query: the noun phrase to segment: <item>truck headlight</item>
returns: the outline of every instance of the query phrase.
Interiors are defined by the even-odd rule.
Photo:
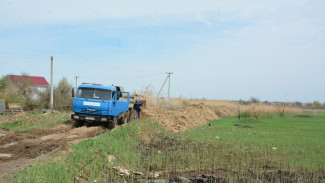
[[[101,118],[101,121],[107,121],[107,118]]]
[[[74,116],[74,119],[79,119],[79,116]]]

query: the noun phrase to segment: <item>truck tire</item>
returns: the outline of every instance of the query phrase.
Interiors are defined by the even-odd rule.
[[[128,113],[125,112],[121,113],[118,117],[118,125],[121,125],[126,123],[125,119],[127,115],[127,114]]]
[[[117,123],[117,117],[114,117],[112,121],[111,119],[108,123],[108,128],[110,129],[114,129],[116,127]]]
[[[128,121],[129,123],[132,119],[132,109],[130,109],[127,115]]]
[[[122,125],[123,123],[123,117],[119,117],[118,121],[118,125]]]
[[[124,124],[128,122],[128,120],[127,115],[123,117],[119,120],[121,120],[121,124]]]
[[[89,127],[90,126],[90,122],[86,121],[84,122],[84,126]]]
[[[80,127],[84,126],[84,121],[78,120],[74,120],[74,126],[76,127]]]

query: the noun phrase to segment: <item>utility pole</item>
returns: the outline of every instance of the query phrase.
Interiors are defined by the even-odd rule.
[[[50,105],[50,109],[52,113],[53,110],[53,56],[51,56],[51,92]]]
[[[157,95],[157,97],[158,97],[164,86],[168,78],[169,80],[168,93],[168,98],[170,98],[170,75],[174,73],[170,72],[165,74],[169,74],[168,75],[165,80],[160,90]]]
[[[170,97],[170,75],[174,73],[170,72],[165,74],[168,74],[169,81],[168,90],[168,100]]]
[[[79,77],[79,76],[74,76],[76,80],[76,90],[78,87],[77,81]]]

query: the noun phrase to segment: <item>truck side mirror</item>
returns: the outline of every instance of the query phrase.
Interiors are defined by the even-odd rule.
[[[112,94],[113,98],[112,96],[113,104],[115,104],[116,100],[116,92],[113,92]]]
[[[72,88],[72,96],[74,99],[75,95],[75,90],[76,89]]]

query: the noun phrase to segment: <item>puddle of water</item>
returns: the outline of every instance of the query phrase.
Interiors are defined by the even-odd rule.
[[[9,158],[13,156],[10,154],[4,154],[0,153],[0,158],[7,157],[5,158]]]
[[[0,148],[6,148],[10,146],[18,144],[18,142],[10,142],[12,143],[8,143],[0,146]]]

